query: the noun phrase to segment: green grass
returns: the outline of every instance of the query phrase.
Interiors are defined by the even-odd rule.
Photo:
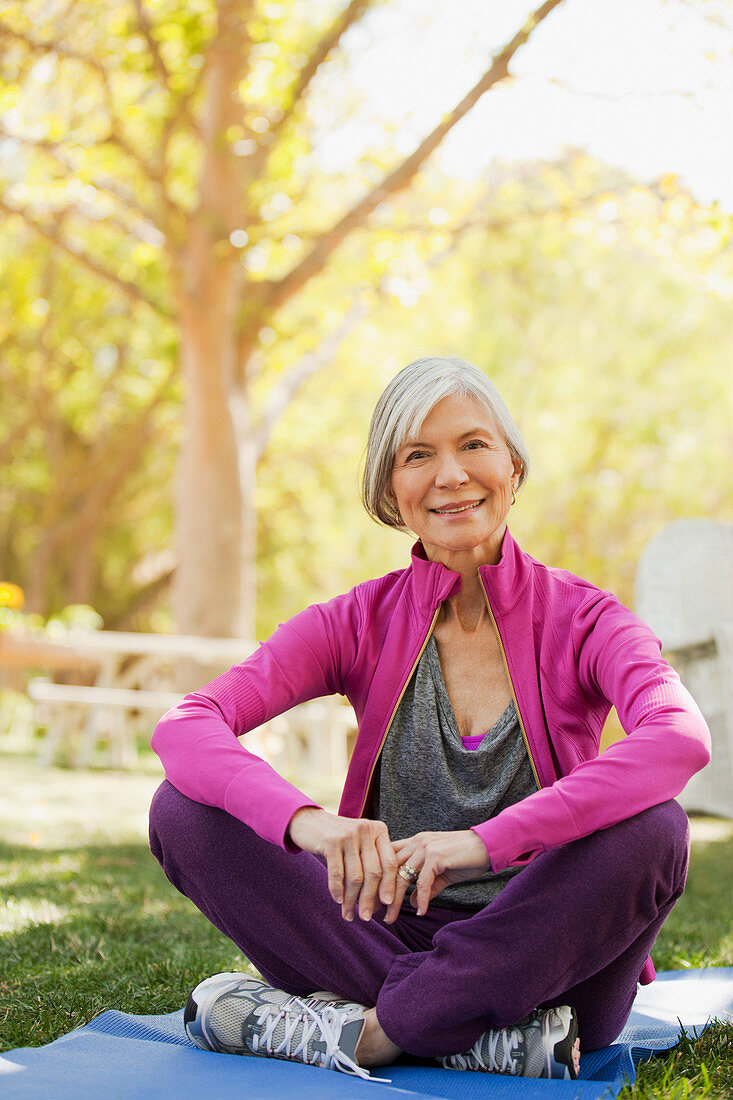
[[[112,1007],[131,1013],[163,1013],[178,1009],[202,974],[247,967],[245,958],[169,885],[147,847],[145,829],[147,805],[161,775],[149,756],[135,774],[38,769],[30,756],[18,751],[0,754],[3,777],[0,814],[0,1050],[44,1044]],[[694,849],[688,889],[663,929],[654,954],[658,970],[733,964],[733,934],[730,921],[733,874],[733,824],[702,818],[693,823]],[[698,1041],[685,1041],[666,1059],[655,1059],[640,1068],[636,1086],[621,1093],[625,1100],[698,1097],[730,1098],[733,1094],[733,1024],[719,1024],[709,1028]]]

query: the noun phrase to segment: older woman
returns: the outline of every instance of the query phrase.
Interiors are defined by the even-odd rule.
[[[706,724],[646,626],[611,595],[564,571],[546,567],[521,550],[507,529],[507,516],[529,471],[525,446],[501,397],[483,373],[459,359],[414,361],[391,381],[373,413],[364,478],[364,505],[379,522],[416,535],[410,567],[362,584],[328,603],[310,607],[285,624],[252,656],[163,716],[152,741],[167,771],[151,811],[151,845],[171,881],[246,954],[267,981],[231,973],[204,979],[191,994],[184,1018],[196,1045],[217,1051],[295,1059],[362,1075],[404,1053],[439,1058],[447,1067],[532,1076],[577,1076],[579,1052],[612,1043],[626,1022],[639,981],[654,977],[648,952],[684,885],[688,857],[687,818],[673,799],[710,756]],[[338,814],[326,812],[244,747],[237,738],[299,702],[341,692],[354,706],[360,727]],[[598,755],[602,727],[613,704],[628,736]]]

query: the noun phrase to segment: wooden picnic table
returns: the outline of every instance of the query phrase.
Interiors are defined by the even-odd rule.
[[[0,667],[67,674],[84,683],[57,682],[42,676],[31,677],[26,688],[33,702],[35,723],[47,727],[39,758],[50,764],[63,750],[76,766],[89,766],[99,740],[108,740],[110,762],[121,767],[131,766],[137,758],[135,742],[142,713],[150,728],[166,709],[175,705],[185,693],[178,678],[182,667],[188,670],[190,681],[184,689],[193,690],[247,656],[256,644],[242,639],[76,629],[61,633],[56,639],[31,631],[7,631],[0,634]]]
[[[71,629],[53,639],[26,631],[6,631],[0,635],[0,667],[74,674],[86,683],[61,683],[35,675],[26,686],[33,703],[35,723],[46,727],[40,753],[41,762],[50,764],[62,754],[77,767],[89,766],[100,741],[109,742],[109,763],[117,767],[132,767],[137,760],[136,741],[141,729],[151,732],[157,719],[180,700],[185,691],[192,691],[253,653],[257,643],[239,638],[212,638],[188,635]],[[335,776],[346,770],[347,740],[355,725],[353,713],[338,697],[309,702],[247,736],[247,746],[293,773],[301,769]],[[180,674],[183,669],[188,681],[182,690]]]
[[[28,667],[34,663],[64,667],[68,662],[72,667],[105,663],[112,669],[120,660],[131,656],[161,659],[189,658],[205,664],[231,665],[249,655],[256,647],[256,643],[237,638],[214,638],[186,635],[94,630],[73,628],[53,639],[32,631],[10,630],[0,633],[0,664]]]

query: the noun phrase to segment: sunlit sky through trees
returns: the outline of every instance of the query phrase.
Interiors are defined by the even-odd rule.
[[[514,79],[486,96],[459,125],[436,154],[436,161],[451,174],[471,176],[495,160],[553,158],[566,146],[579,146],[645,180],[675,172],[701,202],[719,201],[727,209],[733,209],[733,156],[728,138],[733,124],[733,5],[707,0],[564,0],[511,62]],[[395,130],[396,147],[406,154],[448,106],[458,100],[485,68],[487,58],[513,36],[525,15],[536,7],[534,0],[452,0],[448,3],[419,0],[394,0],[375,11],[347,37],[345,65],[363,109],[349,117],[349,103],[343,101],[343,73],[337,65],[323,83],[320,159],[325,170],[340,170],[356,162],[366,146],[376,145],[385,123]],[[334,104],[341,102],[344,118],[334,126]]]

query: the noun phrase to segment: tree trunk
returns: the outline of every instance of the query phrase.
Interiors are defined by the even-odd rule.
[[[255,620],[257,589],[257,524],[256,495],[258,456],[257,442],[251,419],[246,390],[238,385],[231,394],[230,405],[238,448],[239,478],[241,496],[240,587],[240,634],[251,641],[255,638]]]
[[[176,530],[178,563],[173,585],[173,609],[178,631],[209,636],[251,636],[252,607],[243,604],[243,499],[242,471],[247,482],[251,474],[241,461],[232,401],[238,369],[239,322],[245,279],[244,271],[229,240],[232,231],[246,223],[246,182],[239,160],[231,154],[226,133],[241,122],[241,106],[236,92],[249,63],[250,39],[246,21],[251,13],[251,0],[217,0],[219,30],[207,52],[204,101],[201,130],[204,151],[199,190],[200,206],[189,219],[186,239],[176,265],[185,396],[184,435],[178,469]]]
[[[238,449],[229,395],[230,359],[236,342],[234,301],[238,281],[223,263],[217,277],[202,295],[185,295],[181,300],[182,364],[185,383],[185,432],[180,452],[176,491],[176,524],[177,564],[173,588],[173,609],[178,632],[223,637],[241,635],[249,623],[243,622],[241,594],[242,558],[242,495]]]
[[[93,601],[94,584],[96,561],[94,552],[97,529],[100,517],[96,513],[92,520],[86,523],[73,544],[73,559],[69,566],[69,577],[67,588],[69,603],[91,605]]]
[[[24,594],[25,600],[24,611],[45,616],[48,608],[48,597],[49,579],[53,557],[52,539],[44,536],[32,551],[31,561],[27,571],[27,577]]]

